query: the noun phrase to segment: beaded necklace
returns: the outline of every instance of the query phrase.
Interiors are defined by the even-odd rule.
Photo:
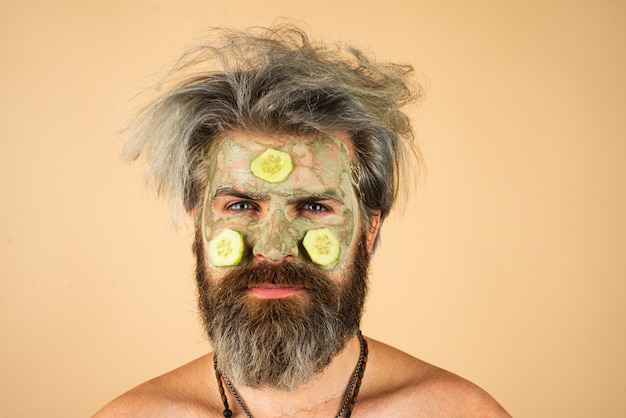
[[[345,418],[350,418],[359,394],[368,358],[368,347],[367,342],[362,335],[360,329],[357,334],[359,339],[360,347],[360,355],[358,360],[348,388],[340,409],[335,418],[340,418],[346,412]],[[252,418],[252,416],[238,395],[234,387],[225,375],[224,376],[218,368],[217,357],[218,356],[214,355],[214,367],[215,375],[217,380],[219,393],[224,406],[223,416],[227,418],[230,418],[233,414],[229,406],[224,387],[223,382],[225,382],[231,394],[247,418]]]

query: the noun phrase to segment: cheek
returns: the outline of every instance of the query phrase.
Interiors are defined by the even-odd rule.
[[[203,223],[203,232],[205,239],[209,240],[215,237],[219,232],[225,228],[234,229],[232,230],[238,231],[245,235],[250,226],[253,222],[252,220],[244,218],[230,218],[215,216],[208,216]]]
[[[338,272],[343,269],[350,259],[353,250],[356,244],[355,237],[355,229],[351,222],[349,225],[337,228],[329,228],[334,233],[340,244],[340,254],[337,263],[332,266],[328,271],[334,272]]]
[[[210,210],[207,210],[201,226],[201,232],[203,244],[203,248],[208,262],[208,267],[215,271],[224,271],[236,266],[245,263],[248,257],[249,247],[246,237],[248,228],[247,224],[249,224],[250,220],[246,221],[240,218],[238,219],[214,216]],[[232,266],[226,266],[216,267],[212,265],[210,261],[209,246],[212,240],[216,238],[225,229],[230,229],[241,233],[244,239],[244,246],[241,260],[236,264]]]

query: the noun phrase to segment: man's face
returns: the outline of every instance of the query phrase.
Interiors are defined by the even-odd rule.
[[[358,328],[365,295],[369,252],[374,232],[363,234],[359,219],[359,206],[351,179],[349,140],[327,136],[309,137],[273,137],[235,132],[220,140],[210,152],[208,166],[210,175],[195,244],[200,305],[209,337],[218,356],[220,369],[235,382],[256,387],[267,386],[289,390],[303,383],[326,366]],[[209,243],[226,228],[242,233],[244,243],[243,257],[238,264],[217,268],[207,252]],[[294,168],[283,181],[272,183],[250,172],[252,161],[269,148],[289,154]],[[316,264],[301,242],[309,230],[325,229],[338,239],[339,256],[335,261],[326,265]]]
[[[231,269],[260,262],[278,262],[311,263],[310,258],[302,246],[302,240],[309,230],[327,228],[339,241],[339,260],[323,268],[337,278],[346,263],[358,235],[359,225],[358,204],[351,179],[348,140],[327,136],[307,138],[273,137],[240,133],[234,133],[223,138],[211,153],[209,161],[210,178],[208,182],[202,219],[202,229],[205,245],[225,228],[241,232],[244,238],[245,248],[242,260],[236,267],[215,268],[209,257],[209,264],[217,277]],[[271,183],[251,173],[251,162],[269,148],[284,152],[293,159],[293,169],[283,181]]]

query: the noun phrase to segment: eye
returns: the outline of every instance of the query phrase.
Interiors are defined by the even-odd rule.
[[[254,204],[250,202],[244,201],[238,201],[227,205],[226,208],[227,210],[237,212],[248,211],[256,209]]]
[[[307,211],[314,212],[324,212],[329,210],[326,206],[319,203],[307,203],[303,205],[303,209]]]
[[[332,208],[325,204],[313,201],[311,202],[304,202],[300,204],[297,208],[299,215],[305,217],[309,218],[313,218],[324,217],[329,215],[333,212]]]

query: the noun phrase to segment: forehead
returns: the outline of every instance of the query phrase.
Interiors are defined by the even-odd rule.
[[[344,189],[351,186],[350,148],[352,144],[347,136],[340,133],[332,135],[321,134],[316,136],[267,135],[244,132],[233,132],[223,136],[213,148],[209,156],[209,187],[214,192],[217,188],[230,187],[255,190],[259,192],[268,191],[278,191],[295,193],[299,190],[310,192],[322,191],[326,189]],[[295,167],[286,180],[278,183],[269,183],[251,174],[250,169],[251,161],[269,148],[289,153]]]

